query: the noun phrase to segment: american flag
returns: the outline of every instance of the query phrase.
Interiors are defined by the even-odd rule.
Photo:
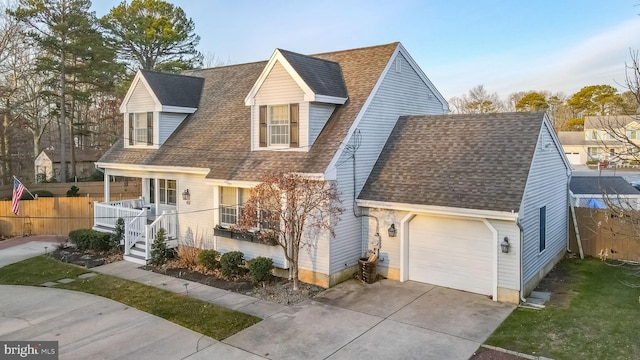
[[[16,215],[18,215],[19,211],[19,203],[23,193],[25,189],[24,185],[16,178],[14,176],[14,181],[12,197],[12,212]]]

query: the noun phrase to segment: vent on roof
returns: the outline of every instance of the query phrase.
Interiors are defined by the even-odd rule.
[[[398,73],[400,73],[402,69],[402,65],[401,58],[399,57],[397,57],[395,63],[395,71]]]

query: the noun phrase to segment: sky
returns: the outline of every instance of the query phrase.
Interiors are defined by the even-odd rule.
[[[277,47],[304,54],[310,54],[376,45],[400,41],[435,86],[447,99],[467,93],[472,88],[481,84],[490,92],[496,92],[503,98],[516,91],[545,90],[571,95],[587,85],[608,84],[623,90],[625,79],[625,63],[630,60],[630,49],[640,50],[640,0],[540,0],[536,1],[502,0],[386,0],[251,1],[247,0],[173,0],[194,22],[201,40],[198,49],[208,58],[230,64],[267,60]],[[93,0],[92,10],[100,17],[106,13],[121,0]]]

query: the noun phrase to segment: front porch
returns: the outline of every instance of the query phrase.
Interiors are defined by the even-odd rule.
[[[146,204],[143,197],[138,199],[100,202],[94,202],[94,230],[106,232],[114,232],[118,218],[124,219],[124,259],[142,265],[146,265],[151,256],[151,245],[160,229],[164,229],[168,247],[173,248],[177,246],[177,214],[175,210],[165,211],[156,216],[156,207],[151,204]]]

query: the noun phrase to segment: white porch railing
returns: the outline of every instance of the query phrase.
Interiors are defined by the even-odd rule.
[[[158,216],[154,222],[150,224],[145,226],[145,237],[146,241],[145,252],[145,258],[148,259],[150,258],[150,252],[151,244],[156,237],[157,233],[161,228],[165,230],[165,240],[177,238],[177,214],[173,211],[169,213],[164,212],[159,216]]]
[[[124,255],[130,255],[130,249],[134,246],[136,242],[142,239],[145,234],[147,225],[146,222],[147,222],[146,209],[144,209],[136,216],[130,221],[125,220],[125,234]]]
[[[129,222],[144,211],[140,209],[142,206],[142,199],[132,199],[130,200],[125,200],[109,202],[108,203],[94,202],[94,226],[99,226],[114,229],[118,218],[122,218],[125,220],[125,224]]]

